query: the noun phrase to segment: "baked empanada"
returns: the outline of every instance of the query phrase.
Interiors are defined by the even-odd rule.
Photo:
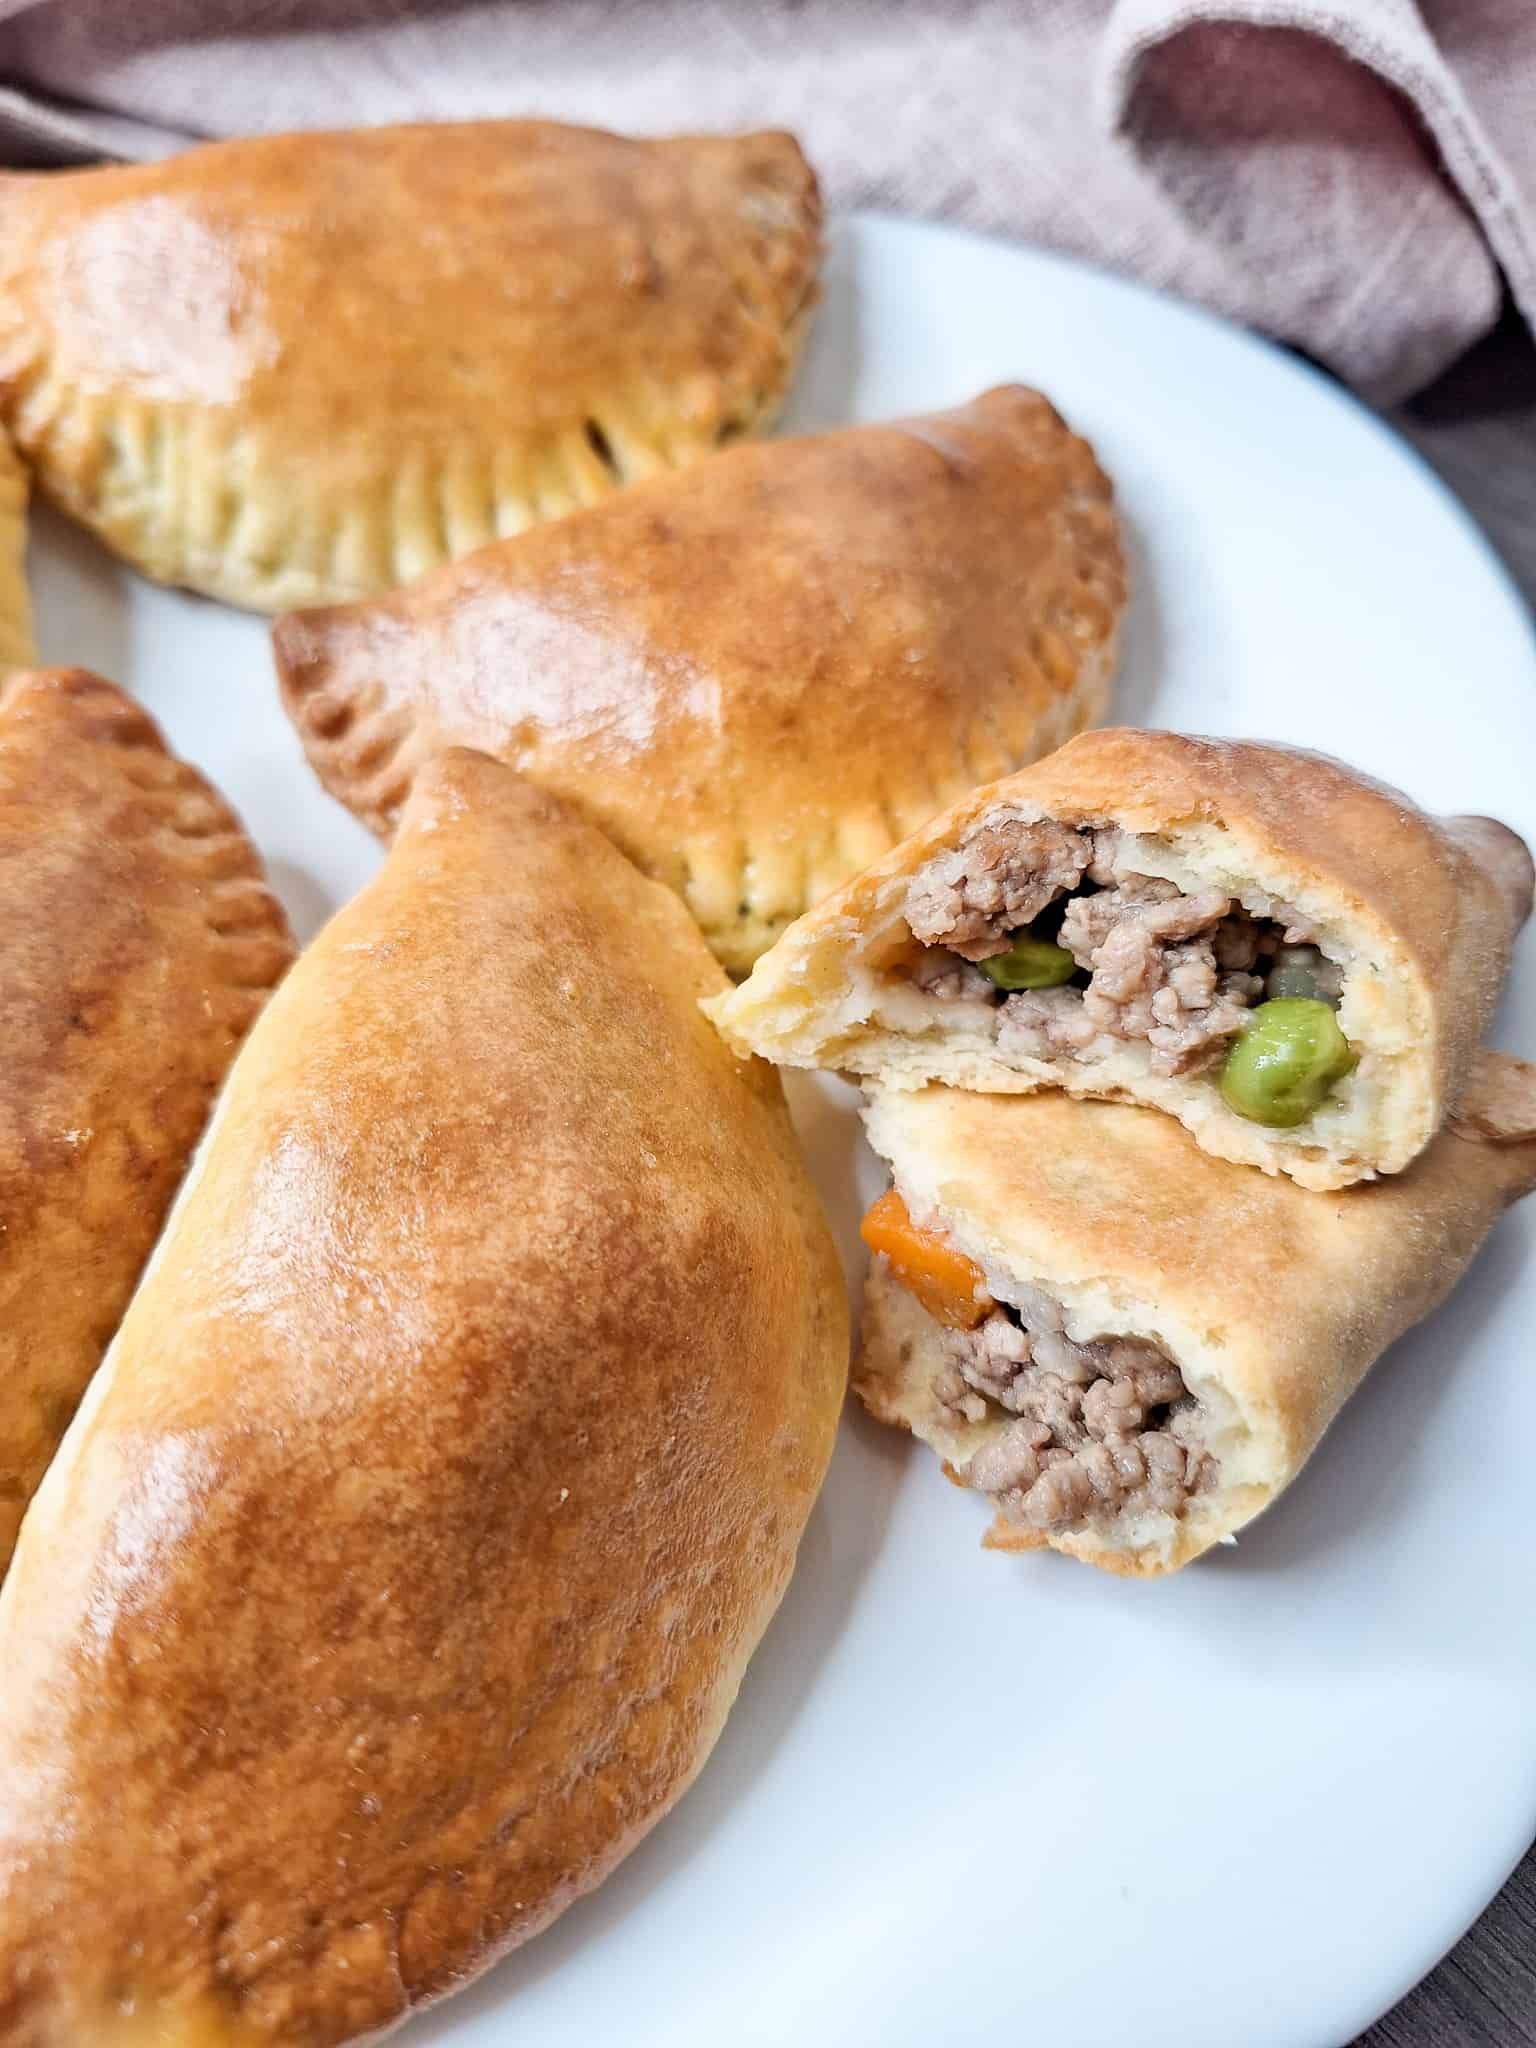
[[[281,907],[263,885],[262,863],[228,806],[196,771],[170,754],[151,719],[115,686],[79,669],[17,674],[0,696],[0,1575],[8,1564],[23,1513],[126,1306],[236,1047],[294,951]]]
[[[538,1930],[604,1875],[688,1786],[718,1734],[744,1667],[782,1593],[831,1449],[847,1371],[847,1307],[840,1269],[771,1069],[732,1058],[697,1008],[722,979],[681,907],[561,804],[481,755],[451,751],[422,776],[384,870],[299,961],[245,1045],[144,1284],[28,1517],[0,1610],[0,2031],[19,2048],[117,2048],[127,2012],[157,2048],[328,2048],[387,2027]]]
[[[964,790],[1046,751],[1103,714],[1126,584],[1110,487],[1088,448],[1037,393],[1005,387],[950,413],[750,447],[489,550],[381,602],[280,620],[274,636],[285,701],[324,784],[377,832],[386,834],[417,767],[446,743],[479,745],[582,806],[645,870],[680,891],[723,964],[743,973],[789,921]]]
[[[1390,1180],[1325,1196],[1208,1156],[1171,1119],[1125,1104],[1074,1102],[1057,1091],[1013,1098],[951,1089],[876,1090],[865,1114],[870,1142],[892,1165],[896,1187],[865,1219],[874,1248],[856,1390],[877,1418],[909,1428],[943,1457],[953,1478],[990,1496],[1000,1511],[985,1542],[1001,1549],[1054,1548],[1115,1572],[1143,1576],[1174,1570],[1246,1524],[1289,1484],[1380,1352],[1449,1293],[1504,1208],[1536,1186],[1536,1066],[1483,1052],[1452,1122],[1408,1171]]]
[[[818,270],[820,207],[815,179],[792,138],[778,133],[640,141],[542,121],[492,121],[266,137],[207,145],[153,164],[0,175],[0,411],[48,493],[148,575],[258,610],[343,600],[387,587],[529,523],[602,498],[625,482],[688,462],[772,417],[791,377]]]
[[[1027,1092],[1046,1086],[1149,1103],[1178,1117],[1206,1151],[1326,1190],[1404,1168],[1428,1143],[1456,1098],[1505,981],[1513,939],[1532,906],[1532,859],[1517,835],[1488,818],[1431,819],[1397,793],[1321,755],[1273,745],[1111,729],[1083,736],[1021,774],[973,792],[792,927],[742,987],[709,1007],[730,1042],[786,1065],[830,1067],[911,1088],[933,1080],[990,1091]]]

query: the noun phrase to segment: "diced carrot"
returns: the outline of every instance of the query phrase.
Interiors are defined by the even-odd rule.
[[[893,1188],[873,1204],[861,1223],[861,1235],[871,1250],[885,1255],[895,1276],[935,1318],[954,1328],[972,1328],[980,1322],[990,1306],[982,1271],[958,1250],[942,1231],[920,1228],[913,1221],[902,1197]]]

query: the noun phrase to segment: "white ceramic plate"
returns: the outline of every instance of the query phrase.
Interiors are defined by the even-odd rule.
[[[702,1783],[599,1893],[471,1991],[406,2030],[417,2048],[572,2042],[615,2048],[915,2048],[1000,2039],[1074,2048],[1334,2048],[1384,2009],[1450,1945],[1502,1882],[1536,1826],[1536,1605],[1530,1597],[1531,1444],[1536,1443],[1534,1213],[1507,1219],[1453,1302],[1383,1362],[1287,1498],[1236,1546],[1164,1584],[1121,1584],[1058,1558],[1007,1559],[978,1550],[985,1508],[946,1484],[934,1459],[851,1412],[793,1584]],[[1137,587],[1118,708],[1123,720],[1306,742],[1359,762],[1435,808],[1493,811],[1536,838],[1536,654],[1522,610],[1469,523],[1417,460],[1327,382],[1224,324],[1068,263],[944,230],[862,219],[843,228],[793,425],[826,424],[944,406],[1004,378],[1037,381],[1094,442],[1117,482],[1134,541]],[[376,848],[311,778],[277,706],[262,623],[144,586],[75,533],[41,519],[35,553],[43,643],[50,659],[91,664],[131,686],[245,813],[303,936],[373,871]],[[847,1090],[797,1085],[797,1110],[852,1260],[856,1214],[880,1179],[857,1143]],[[1536,1052],[1536,942],[1528,942],[1499,1037]]]

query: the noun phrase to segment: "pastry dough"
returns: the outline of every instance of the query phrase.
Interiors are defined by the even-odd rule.
[[[1005,387],[951,413],[751,447],[491,549],[384,601],[281,620],[274,636],[285,698],[321,780],[376,832],[387,832],[417,766],[447,742],[479,745],[580,804],[645,870],[679,890],[726,967],[743,973],[789,921],[964,790],[1046,751],[1103,714],[1126,583],[1110,488],[1086,447],[1037,393]]]
[[[33,634],[30,596],[25,573],[29,485],[26,473],[5,435],[0,432],[0,680],[12,669],[34,667],[37,657]]]
[[[8,1564],[23,1512],[126,1305],[237,1045],[293,953],[284,915],[263,884],[261,862],[231,810],[197,772],[170,754],[148,715],[113,685],[78,669],[18,674],[0,696],[0,1373],[0,1575]]]
[[[420,778],[389,862],[298,963],[243,1050],[150,1271],[28,1519],[0,1610],[0,2007],[17,2048],[117,2048],[124,2010],[158,2043],[317,2048],[374,2035],[541,1928],[610,1869],[688,1786],[719,1732],[746,1662],[781,1595],[829,1456],[847,1373],[847,1308],[841,1272],[771,1069],[730,1056],[696,1006],[722,979],[682,909],[560,804],[481,755],[451,751]]]
[[[0,410],[46,491],[146,574],[255,609],[338,601],[384,588],[530,523],[606,496],[622,483],[688,462],[772,417],[791,377],[819,266],[817,182],[792,138],[777,133],[638,141],[542,121],[492,121],[255,138],[199,147],[156,164],[0,175]]]
[[[990,1091],[1025,1092],[1044,1086],[1150,1103],[1179,1117],[1207,1151],[1326,1189],[1402,1169],[1425,1147],[1456,1098],[1506,977],[1512,942],[1531,905],[1531,857],[1514,833],[1486,818],[1431,819],[1396,793],[1323,756],[1272,745],[1122,729],[1086,734],[1033,768],[967,796],[793,926],[742,987],[709,1007],[731,1043],[785,1065],[830,1067],[912,1088],[933,1080]],[[921,879],[951,872],[997,827],[1006,835],[1042,819],[1087,829],[1118,869],[1171,884],[1168,895],[1225,897],[1275,928],[1310,928],[1323,957],[1343,972],[1338,1021],[1359,1063],[1296,1128],[1272,1128],[1236,1113],[1224,1100],[1215,1070],[1159,1071],[1148,1039],[1100,1038],[1075,1052],[1033,1049],[1011,1025],[1018,999],[938,997],[920,985],[926,955],[908,920]],[[1050,994],[1066,1019],[1085,998],[1070,986]]]
[[[1053,1527],[1032,1526],[1018,1504],[999,1515],[985,1541],[1003,1550],[1049,1546],[1116,1572],[1148,1576],[1177,1568],[1249,1522],[1288,1485],[1380,1352],[1449,1293],[1504,1208],[1536,1186],[1536,1068],[1501,1054],[1479,1054],[1462,1110],[1411,1169],[1391,1180],[1324,1196],[1205,1155],[1172,1119],[1120,1104],[1074,1102],[1056,1091],[1011,1098],[936,1087],[875,1090],[865,1118],[871,1143],[889,1162],[912,1217],[938,1229],[983,1271],[991,1298],[1020,1305],[1024,1327],[1042,1328],[1038,1295],[1065,1309],[1065,1333],[1080,1343],[1123,1336],[1148,1340],[1176,1364],[1199,1410],[1185,1438],[1215,1457],[1215,1471],[1182,1511],[1086,1511]],[[1013,1425],[997,1400],[972,1401],[969,1417],[944,1400],[942,1375],[961,1350],[880,1259],[871,1267],[856,1388],[872,1414],[910,1429],[938,1452],[960,1484],[970,1484],[972,1461]]]

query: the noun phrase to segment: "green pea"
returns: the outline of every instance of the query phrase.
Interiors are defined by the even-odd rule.
[[[1009,991],[1033,990],[1063,985],[1076,970],[1076,961],[1068,950],[1049,940],[1036,937],[1025,929],[1011,934],[1009,949],[1005,952],[977,962],[981,972],[1000,988]]]
[[[1228,1052],[1220,1074],[1221,1091],[1228,1105],[1242,1117],[1271,1127],[1294,1127],[1306,1121],[1321,1105],[1332,1085],[1353,1070],[1357,1057],[1340,1028],[1331,1006],[1322,999],[1292,997],[1266,1001],[1253,1010],[1249,1026]]]

